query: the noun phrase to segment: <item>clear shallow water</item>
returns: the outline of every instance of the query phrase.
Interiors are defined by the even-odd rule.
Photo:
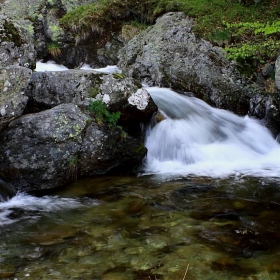
[[[28,196],[21,197],[21,205],[12,200],[1,205],[1,238],[0,277],[4,279],[127,279],[182,279],[188,266],[187,279],[277,279],[280,271],[280,194],[280,179],[256,178],[245,177],[238,180],[234,178],[220,179],[201,177],[175,178],[167,180],[153,176],[140,177],[105,177],[82,180],[50,196],[36,198]],[[4,211],[11,211],[6,217],[10,222],[3,224]]]

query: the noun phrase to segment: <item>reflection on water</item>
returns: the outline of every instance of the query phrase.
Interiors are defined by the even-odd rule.
[[[186,279],[277,279],[280,268],[280,196],[279,181],[266,179],[249,178],[235,179],[217,179],[190,177],[165,181],[158,178],[145,176],[143,177],[106,177],[82,180],[57,193],[52,197],[37,198],[21,204],[14,203],[3,205],[0,210],[3,218],[5,213],[10,222],[1,226],[0,261],[0,279],[94,279],[127,280],[183,279],[186,272]]]

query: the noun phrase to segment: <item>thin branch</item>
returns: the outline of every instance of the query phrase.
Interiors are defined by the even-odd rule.
[[[189,264],[188,264],[183,278],[182,280],[185,280],[189,267]]]

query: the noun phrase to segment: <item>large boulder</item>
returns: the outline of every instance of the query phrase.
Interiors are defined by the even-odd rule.
[[[75,104],[62,104],[49,110],[46,110],[38,113],[25,115],[11,122],[8,128],[0,134],[0,177],[14,186],[17,190],[32,191],[57,187],[72,181],[80,175],[92,175],[103,174],[117,169],[123,171],[132,170],[141,160],[146,154],[146,150],[141,141],[135,139],[127,135],[117,128],[109,130],[106,125],[100,126],[91,121],[90,116],[86,115]]]
[[[132,39],[119,53],[120,60],[118,66],[127,74],[151,85],[171,87],[182,92],[192,92],[196,97],[200,98],[214,106],[221,108],[229,109],[238,113],[247,113],[248,107],[246,97],[244,101],[242,96],[246,96],[246,89],[244,86],[242,77],[231,62],[225,59],[222,49],[214,46],[209,42],[196,37],[192,31],[195,21],[182,13],[167,13],[157,20],[156,24]]]
[[[71,161],[76,157],[80,149],[82,142],[82,133],[85,129],[88,117],[81,112],[74,104],[64,104],[49,110],[35,114],[25,115],[18,119],[11,122],[8,128],[0,134],[0,141],[2,144],[0,147],[0,173],[2,178],[13,185],[19,190],[25,190],[25,191],[50,188],[64,184],[70,180]]]
[[[30,69],[23,67],[15,66],[11,67],[0,69],[0,131],[4,129],[12,120],[22,115],[27,103],[28,98],[25,94],[25,90],[32,73]]]

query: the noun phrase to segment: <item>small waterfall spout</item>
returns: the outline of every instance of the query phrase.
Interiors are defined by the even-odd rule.
[[[248,117],[239,117],[228,111],[213,108],[197,98],[180,95],[173,91],[165,88],[152,87],[147,89],[161,112],[167,118],[148,130],[146,137],[146,145],[148,152],[145,168],[147,173],[172,173],[184,175],[189,174],[211,176],[225,176],[235,174],[270,176],[280,177],[280,147],[276,140],[271,136],[270,132],[257,121]]]

